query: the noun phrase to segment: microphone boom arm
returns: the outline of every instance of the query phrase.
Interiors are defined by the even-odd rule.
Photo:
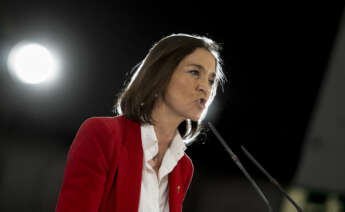
[[[269,210],[269,212],[271,212],[273,211],[271,206],[269,202],[266,197],[262,191],[253,179],[248,173],[241,163],[239,159],[232,151],[221,136],[217,131],[210,121],[209,123],[208,121],[209,126],[218,139],[230,155],[232,159],[235,163],[240,169],[253,186],[258,193],[261,198],[263,199],[267,206]]]
[[[278,188],[290,202],[291,203],[292,203],[297,210],[297,211],[302,212],[303,212],[302,210],[297,204],[285,191],[281,186],[278,181],[273,178],[258,162],[244,147],[245,146],[241,146],[242,150],[251,161],[259,168],[270,181],[278,187]]]

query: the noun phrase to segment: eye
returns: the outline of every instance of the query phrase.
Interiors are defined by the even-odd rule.
[[[209,80],[209,84],[212,86],[215,82],[215,80]]]
[[[200,74],[198,70],[190,70],[189,73],[193,74],[191,75],[199,76]]]

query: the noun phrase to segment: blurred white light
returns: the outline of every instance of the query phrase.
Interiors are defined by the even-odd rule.
[[[56,75],[57,69],[57,63],[50,52],[46,48],[41,45],[33,43],[20,43],[14,47],[11,51],[9,55],[8,62],[9,69],[13,72],[16,77],[23,82],[31,84],[36,84],[41,83],[45,81],[53,79]]]

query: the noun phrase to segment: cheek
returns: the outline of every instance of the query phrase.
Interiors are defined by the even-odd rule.
[[[185,80],[178,80],[180,81],[175,81],[175,83],[171,86],[169,94],[173,101],[179,102],[180,104],[185,103],[192,99],[192,93],[191,89],[192,87],[192,83],[189,81]]]

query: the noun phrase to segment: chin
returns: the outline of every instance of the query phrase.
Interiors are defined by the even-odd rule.
[[[193,121],[194,121],[198,122],[204,120],[204,118],[205,118],[207,114],[207,110],[204,110],[200,113],[194,114],[189,118]]]
[[[198,121],[200,120],[201,114],[197,114],[193,115],[187,118],[193,121],[199,122]]]
[[[188,119],[192,121],[199,122],[199,121],[204,119],[205,111],[205,110],[201,111],[195,111],[187,113],[184,113],[183,115],[184,119]]]
[[[199,118],[190,118],[191,122],[192,121],[198,122],[199,120]]]

